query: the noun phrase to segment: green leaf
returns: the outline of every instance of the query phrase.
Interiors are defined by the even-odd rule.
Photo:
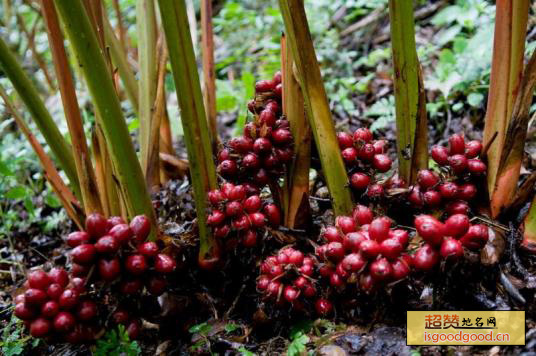
[[[229,323],[225,325],[224,330],[228,333],[230,333],[238,329],[239,327],[240,326],[234,323]]]
[[[310,341],[309,337],[301,332],[300,331],[289,345],[287,351],[287,356],[299,356],[302,352],[306,351],[306,344]]]
[[[29,192],[27,188],[23,186],[17,186],[12,188],[6,193],[5,197],[8,199],[20,200],[28,196]]]
[[[240,353],[240,355],[245,356],[255,356],[255,354],[245,348],[246,347],[241,346],[238,350]]]
[[[189,330],[189,332],[193,334],[195,333],[199,333],[203,335],[205,335],[209,333],[212,328],[212,326],[206,322],[205,322],[192,326]]]
[[[470,93],[467,97],[467,101],[471,106],[476,107],[480,107],[484,99],[484,95],[480,93],[475,93],[477,92],[473,93]]]
[[[6,163],[2,161],[0,161],[0,175],[5,176],[14,176],[14,173],[11,171]]]

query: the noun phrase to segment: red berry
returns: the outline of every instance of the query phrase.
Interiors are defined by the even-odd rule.
[[[427,215],[421,215],[415,218],[415,226],[420,236],[426,241],[434,245],[440,245],[443,239],[445,229],[444,224],[435,218],[431,216]]]
[[[237,174],[238,170],[238,167],[235,161],[231,160],[224,160],[217,166],[217,170],[220,175],[227,177],[231,177]]]
[[[345,254],[343,246],[340,242],[331,242],[327,244],[327,247],[325,253],[326,257],[334,261],[339,261],[343,258]]]
[[[377,241],[373,240],[365,240],[361,242],[360,246],[360,250],[362,254],[366,257],[370,259],[372,259],[379,255],[381,251],[380,245]]]
[[[369,269],[370,271],[370,275],[376,280],[385,280],[392,276],[393,271],[392,267],[388,260],[385,258],[381,258],[372,262]]]
[[[442,198],[447,199],[453,199],[457,197],[458,193],[458,186],[456,183],[452,182],[446,182],[438,186]]]
[[[282,83],[282,76],[281,71],[277,71],[274,75],[273,80],[275,84],[279,84]]]
[[[471,250],[478,250],[484,247],[488,240],[489,236],[488,227],[482,224],[479,224],[470,226],[466,234],[459,239],[463,246]]]
[[[281,213],[278,207],[274,204],[269,204],[265,206],[263,210],[270,224],[275,227],[279,226],[281,222]]]
[[[19,294],[14,297],[13,302],[15,304],[24,303],[25,299],[24,297],[24,293],[20,294]]]
[[[315,306],[316,313],[322,316],[326,316],[331,313],[333,309],[333,305],[332,304],[329,300],[322,298],[321,298],[316,301]]]
[[[130,340],[134,340],[138,339],[139,335],[141,331],[141,326],[139,321],[138,320],[134,320],[130,322],[126,330]]]
[[[281,282],[277,280],[272,280],[269,284],[266,290],[267,295],[270,297],[274,298],[278,296],[281,286]]]
[[[362,141],[366,143],[370,142],[371,141],[373,137],[372,133],[369,129],[365,128],[360,128],[355,131],[354,132],[353,137],[354,141]]]
[[[79,293],[79,294],[85,292],[85,288],[86,280],[83,278],[78,277],[74,277],[71,281],[72,289]]]
[[[470,173],[474,174],[475,175],[482,175],[486,173],[487,167],[480,159],[469,159],[468,162],[467,167]]]
[[[129,280],[123,281],[120,286],[121,293],[128,295],[133,295],[137,294],[141,291],[142,285],[141,281],[138,279],[131,279]]]
[[[463,184],[459,187],[458,198],[462,200],[469,201],[473,199],[476,195],[477,193],[477,189],[475,185],[471,183],[467,183]]]
[[[105,235],[98,239],[94,246],[98,253],[103,254],[112,254],[116,253],[119,249],[120,245],[118,241],[112,236],[108,235]]]
[[[376,154],[381,154],[386,153],[387,142],[384,140],[377,140],[373,142],[373,146]]]
[[[376,282],[374,278],[370,275],[372,274],[366,273],[368,274],[362,274],[359,280],[359,286],[361,290],[367,293],[373,291],[376,286]]]
[[[58,314],[59,310],[59,306],[57,302],[53,301],[49,301],[45,303],[44,303],[41,308],[41,315],[44,317],[49,319],[52,318]]]
[[[276,145],[284,145],[292,142],[292,135],[290,131],[286,129],[278,128],[272,132],[272,139]]]
[[[274,90],[274,94],[275,94],[280,97],[282,96],[282,91],[283,89],[282,84],[277,84]]]
[[[115,324],[126,324],[129,320],[129,315],[127,311],[123,310],[116,310],[112,315],[112,320],[113,320]]]
[[[211,214],[207,217],[207,224],[210,226],[216,226],[220,225],[225,221],[226,215],[222,212],[219,210],[213,210]],[[241,206],[240,203],[236,202],[231,202],[227,204],[234,203],[235,203]]]
[[[349,165],[353,165],[356,161],[358,156],[358,152],[355,148],[351,147],[347,148],[345,148],[341,153],[344,161]]]
[[[260,112],[259,118],[261,125],[265,125],[269,127],[273,127],[275,125],[276,119],[276,114],[271,110],[264,109],[261,113]]]
[[[352,217],[348,216],[340,216],[335,219],[335,225],[341,230],[343,234],[346,234],[351,232],[355,232],[357,229],[357,225],[355,221]]]
[[[453,260],[457,260],[461,258],[464,254],[462,244],[461,242],[451,237],[447,237],[443,242],[440,249],[440,255],[445,259]]]
[[[338,132],[337,135],[337,137],[339,145],[340,148],[343,149],[354,146],[353,145],[353,139],[351,134],[344,132]]]
[[[92,262],[93,262],[96,252],[94,245],[90,244],[83,244],[74,248],[71,252],[71,257],[73,262],[79,264],[88,264]]]
[[[166,290],[167,286],[167,281],[160,277],[156,277],[156,276],[151,278],[146,286],[150,294],[154,296],[159,296],[163,294]]]
[[[280,161],[278,157],[274,154],[270,154],[264,158],[263,163],[264,167],[269,170],[274,170],[278,169],[281,162]]]
[[[121,271],[120,263],[118,257],[110,260],[104,259],[100,259],[98,263],[98,268],[100,277],[105,281],[111,281],[117,278]]]
[[[41,289],[29,288],[24,292],[25,303],[29,305],[30,306],[35,306],[43,304],[48,298],[47,299],[47,294],[42,290]]]
[[[151,229],[151,223],[149,219],[144,215],[138,215],[133,218],[130,223],[130,228],[135,237],[137,242],[142,242],[146,240],[150,233]]]
[[[432,158],[438,165],[443,166],[447,165],[449,156],[448,150],[444,147],[440,146],[433,146],[431,150],[431,156]]]
[[[49,277],[46,272],[45,272],[41,269],[36,269],[38,270],[34,270],[29,273],[27,279],[31,288],[34,288],[42,290],[46,290],[49,285],[51,281]]]
[[[480,141],[476,140],[472,140],[472,141],[467,142],[465,146],[465,153],[466,157],[470,159],[479,156],[481,152],[482,148],[482,144]]]
[[[283,295],[284,299],[290,303],[292,303],[298,298],[300,293],[298,290],[291,286],[287,286],[284,288]]]
[[[275,113],[279,112],[279,104],[274,100],[270,100],[266,105],[265,109],[273,111]]]
[[[272,144],[270,140],[266,138],[262,137],[263,138],[257,138],[254,142],[253,146],[253,150],[257,153],[265,153],[270,152],[272,148]]]
[[[252,195],[245,200],[243,204],[243,208],[249,213],[254,213],[259,211],[261,207],[262,203],[261,198],[257,195]]]
[[[214,236],[217,238],[224,238],[230,233],[231,229],[232,228],[228,225],[225,225],[217,227],[214,230]]]
[[[102,216],[101,214],[97,213],[93,213],[88,215],[85,222],[86,228],[87,233],[93,237],[97,238],[104,235],[108,232],[108,224],[107,219]]]
[[[74,317],[71,313],[67,312],[60,312],[54,319],[54,329],[59,332],[64,333],[65,333],[73,329],[75,326],[76,321]]]
[[[94,302],[87,300],[86,301],[82,301],[78,307],[77,314],[78,319],[85,321],[87,321],[91,320],[95,318],[97,314],[97,306]]]
[[[234,217],[239,215],[243,213],[243,208],[241,203],[237,201],[230,201],[232,202],[228,202],[225,206],[225,215],[230,217]],[[223,220],[219,223],[223,222]]]
[[[347,271],[353,272],[357,272],[361,270],[365,265],[367,261],[366,261],[360,253],[352,253],[350,254],[345,256],[341,263],[342,267]]]
[[[64,268],[56,267],[51,269],[48,273],[48,277],[50,281],[50,283],[56,283],[60,285],[61,287],[65,287],[68,283],[69,281],[69,277],[67,272]]]
[[[373,221],[373,215],[372,211],[367,207],[359,204],[353,209],[352,216],[356,222],[360,225],[370,224],[369,223]]]
[[[254,176],[253,174],[253,181],[261,187],[266,185],[270,181],[270,177],[265,169],[261,168],[261,170],[260,168]],[[257,188],[257,190],[254,194],[258,195],[259,194],[259,190]],[[244,184],[245,185],[248,183]]]
[[[328,242],[342,242],[342,236],[338,229],[336,227],[332,226],[328,226],[323,230],[321,234],[322,238],[326,240]]]
[[[242,214],[234,219],[231,224],[232,224],[233,229],[240,231],[249,229],[251,227],[251,223],[247,214]]]
[[[231,158],[231,154],[229,150],[225,148],[226,149],[223,149],[218,152],[218,156],[217,159],[219,163],[220,163],[225,160],[227,160]]]
[[[89,273],[90,269],[90,266],[86,265],[81,265],[76,263],[72,263],[71,268],[71,274],[74,276],[85,276]]]
[[[124,224],[126,223],[124,219],[120,216],[112,216],[107,219],[108,225],[108,226],[110,229],[115,226],[120,224]]]
[[[242,164],[245,169],[254,170],[258,169],[260,167],[260,163],[259,159],[257,155],[253,153],[250,153],[245,155],[242,159]]]
[[[371,238],[372,239],[381,242],[389,237],[389,232],[391,224],[391,220],[386,217],[378,217],[371,222],[368,232]]]
[[[293,250],[288,254],[289,258],[288,263],[294,265],[298,267],[302,265],[304,258],[304,256],[302,252],[297,250]]]
[[[429,188],[431,188],[437,185],[438,184],[440,179],[438,175],[434,172],[430,170],[425,169],[419,171],[417,177],[417,181],[421,187],[425,190]]]
[[[66,310],[66,309],[70,309],[77,305],[79,298],[79,293],[77,292],[73,289],[65,289],[61,295],[59,299],[59,302],[60,308]]]
[[[347,234],[346,234],[342,240],[343,245],[346,250],[348,251],[357,252],[360,250],[360,243],[367,239],[362,233],[358,232],[352,232]]]
[[[374,168],[380,172],[383,173],[389,171],[391,167],[392,163],[391,159],[386,155],[384,154],[375,154],[373,158],[373,162],[372,163]]]
[[[411,205],[416,208],[422,208],[424,205],[423,193],[422,195],[420,189],[418,186],[413,186],[411,189],[409,194],[407,198]]]
[[[364,161],[369,162],[373,161],[373,160],[375,156],[375,150],[373,145],[367,143],[362,146],[359,150],[358,155],[359,158]]]
[[[136,255],[131,255],[127,258],[125,266],[128,272],[135,275],[139,275],[146,271],[147,267],[147,263],[145,258],[143,255],[135,254]]]
[[[410,273],[410,269],[408,265],[402,258],[398,258],[393,262],[391,264],[393,272],[392,271],[392,276],[394,280],[400,280],[406,278]]]
[[[168,255],[164,254],[158,254],[156,257],[154,264],[154,267],[157,272],[164,273],[170,273],[174,271],[176,267],[176,263],[174,259]]]
[[[337,273],[332,273],[330,277],[330,285],[336,288],[340,288],[344,286],[345,282],[343,277]]]
[[[380,244],[380,254],[390,260],[396,260],[400,255],[404,249],[404,245],[402,245],[397,239],[393,239],[387,238],[389,239],[383,240]]]
[[[446,211],[448,215],[459,214],[463,214],[468,215],[470,210],[468,204],[464,201],[453,201],[446,206]]]
[[[143,255],[150,257],[153,257],[157,255],[159,251],[159,247],[158,246],[155,242],[149,241],[145,242],[138,246],[138,252]]]
[[[67,237],[66,239],[66,243],[68,246],[73,248],[82,244],[88,243],[90,241],[90,237],[88,233],[84,231],[77,231],[72,233],[70,233]]]
[[[407,246],[409,239],[409,235],[407,231],[405,230],[399,229],[389,230],[389,239],[394,239],[398,241],[402,246]]]
[[[129,242],[133,235],[133,232],[130,227],[126,224],[119,224],[115,226],[108,232],[108,235],[114,237],[117,242],[121,245],[125,244]]]
[[[429,244],[425,244],[418,249],[413,257],[413,266],[417,269],[423,271],[428,271],[432,269],[439,261],[439,253]]]
[[[460,174],[464,173],[467,167],[468,163],[467,164],[467,159],[464,155],[460,154],[451,155],[448,159],[449,164],[455,174]]]
[[[16,303],[14,310],[14,315],[18,318],[25,321],[34,319],[36,315],[35,310],[29,306],[24,302],[20,303]]]
[[[272,80],[261,80],[255,83],[255,91],[258,93],[272,91],[275,89],[276,83]]]
[[[367,188],[370,183],[370,177],[367,175],[363,173],[353,173],[350,179],[350,183],[353,189],[364,191]]]
[[[451,155],[464,154],[465,152],[465,143],[464,138],[462,135],[458,134],[453,134],[449,139],[449,154]]]
[[[438,206],[441,202],[441,195],[439,192],[432,190],[425,192],[422,197],[425,204],[430,207],[434,207]]]
[[[220,190],[216,189],[215,190],[209,191],[208,196],[209,202],[213,205],[217,205],[225,200],[225,198]]]
[[[459,237],[465,234],[469,230],[470,222],[468,216],[464,214],[454,214],[449,217],[445,222],[445,235],[455,237]]]
[[[46,292],[48,297],[54,300],[58,300],[61,295],[63,292],[63,288],[60,284],[54,283],[48,287],[47,292]]]
[[[30,327],[30,333],[32,337],[38,338],[42,338],[46,336],[50,331],[51,327],[51,322],[44,318],[38,318],[31,322]]]
[[[382,185],[380,184],[373,184],[369,186],[367,192],[367,196],[371,199],[378,199],[382,197],[384,193],[384,190]]]

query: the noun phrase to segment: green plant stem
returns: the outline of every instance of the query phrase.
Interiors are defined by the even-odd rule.
[[[331,115],[328,101],[322,79],[306,17],[303,0],[278,0],[285,25],[287,38],[293,54],[303,95],[308,118],[311,126],[332,200],[335,215],[347,215],[352,211],[353,205],[347,175],[340,151],[333,121]]]
[[[201,89],[185,5],[184,1],[164,0],[159,0],[160,12],[165,33],[171,65],[181,112],[181,118],[190,167],[191,181],[194,191],[200,242],[199,260],[202,266],[212,259],[217,260],[219,256],[216,243],[206,224],[207,194],[209,190],[215,189],[217,185],[216,172],[212,156],[211,144]]]
[[[107,65],[96,36],[81,0],[56,0],[56,5],[61,18],[65,25],[65,29],[83,72],[97,112],[98,124],[102,128],[110,155],[119,187],[125,200],[127,211],[130,218],[139,214],[145,214],[152,222],[155,228],[150,238],[154,240],[156,228],[156,219],[151,200],[145,184],[141,168],[138,161],[113,83]]]

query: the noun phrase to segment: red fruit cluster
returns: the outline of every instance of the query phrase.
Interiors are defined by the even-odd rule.
[[[38,338],[46,338],[74,343],[88,342],[93,340],[98,311],[97,305],[85,295],[85,281],[77,277],[70,277],[64,268],[52,268],[48,273],[41,269],[37,269],[28,273],[24,292],[15,297],[15,305],[14,312],[15,316],[24,321],[32,336]]]
[[[348,283],[356,283],[365,292],[371,291],[377,285],[402,279],[409,275],[411,266],[411,257],[405,253],[409,240],[409,233],[402,229],[392,228],[390,219],[386,217],[378,217],[374,218],[371,210],[365,206],[359,205],[354,209],[352,216],[340,216],[336,218],[335,226],[326,227],[320,236],[326,243],[316,248],[317,257],[322,263],[319,267],[319,272],[321,276],[328,280],[330,285],[337,289],[343,289]]]
[[[416,269],[426,271],[432,269],[439,261],[441,257],[446,260],[457,260],[463,257],[464,253],[464,247],[470,250],[481,250],[488,241],[488,227],[482,224],[476,224],[472,225],[467,215],[463,214],[453,214],[443,222],[430,215],[420,215],[416,217],[414,222],[418,235],[422,238],[425,243],[417,250],[413,257],[413,264]]]
[[[218,153],[218,162],[217,171],[223,177],[231,181],[243,183],[248,190],[258,194],[260,188],[264,187],[271,180],[283,174],[285,165],[293,159],[293,139],[288,121],[281,114],[281,75],[278,71],[272,80],[256,82],[256,98],[248,103],[248,108],[254,115],[254,119],[245,125],[243,135],[232,139],[225,144],[225,148]]]
[[[356,192],[363,193],[366,191],[369,198],[377,198],[383,196],[383,185],[374,183],[374,175],[377,173],[384,173],[390,170],[392,162],[386,153],[388,143],[384,140],[373,140],[372,132],[366,128],[359,128],[352,134],[341,132],[337,133],[337,136],[343,159],[349,171],[349,177],[350,185]]]
[[[275,255],[267,257],[262,263],[260,267],[261,274],[257,280],[257,290],[262,293],[266,299],[274,301],[279,305],[291,304],[294,309],[302,310],[307,302],[313,300],[318,295],[314,277],[317,262],[312,256],[305,256],[302,252],[291,247],[286,247],[278,251]],[[317,301],[316,304],[320,304],[317,308],[321,314],[329,313],[331,307],[322,302]]]
[[[220,189],[213,190],[208,193],[208,199],[211,205],[211,210],[207,219],[207,224],[212,227],[214,236],[219,239],[223,239],[231,236],[238,237],[242,245],[249,247],[256,246],[259,232],[268,224],[274,227],[279,226],[281,219],[281,214],[279,208],[274,204],[267,204],[257,195],[248,190],[245,185],[235,185],[231,183],[223,183]]]
[[[431,156],[438,165],[449,169],[454,176],[461,177],[469,174],[477,176],[484,175],[487,169],[486,165],[478,157],[480,156],[482,149],[482,143],[477,140],[470,141],[466,143],[464,137],[460,134],[455,134],[451,136],[450,135],[448,149],[442,146],[434,146],[431,150]]]

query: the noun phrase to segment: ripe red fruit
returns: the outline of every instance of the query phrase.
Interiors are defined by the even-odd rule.
[[[110,260],[106,259],[100,259],[98,262],[98,269],[100,277],[105,281],[112,281],[118,277],[121,271],[120,263],[118,257]]]
[[[288,263],[294,265],[298,267],[302,265],[304,258],[304,256],[302,252],[297,250],[292,250],[292,251],[288,253]]]
[[[435,186],[439,183],[440,179],[438,175],[434,172],[430,170],[424,169],[419,171],[417,177],[417,181],[420,186],[426,190],[426,189],[431,188]]]
[[[338,288],[343,287],[345,283],[344,278],[343,276],[338,274],[339,273],[332,273],[330,277],[330,285],[336,288]]]
[[[138,339],[139,335],[141,331],[141,326],[139,321],[138,320],[134,320],[130,322],[126,330],[130,340],[134,340]]]
[[[234,229],[238,231],[246,230],[250,228],[251,227],[251,223],[247,214],[242,214],[234,219],[231,224],[233,228]]]
[[[77,292],[73,289],[65,289],[61,295],[59,299],[59,302],[60,308],[66,310],[66,309],[70,309],[77,305],[79,298],[79,293]]]
[[[235,161],[231,160],[223,160],[217,167],[217,171],[223,176],[227,177],[231,177],[237,174],[238,170],[238,167]]]
[[[471,250],[478,250],[484,247],[488,240],[489,236],[488,227],[482,224],[475,225],[471,225],[469,229],[466,234],[459,239],[463,246]]]
[[[408,243],[409,239],[409,235],[407,231],[405,230],[399,229],[389,230],[389,239],[394,239],[398,241],[402,246],[406,246]]]
[[[108,232],[108,235],[114,237],[119,244],[122,245],[129,242],[133,235],[133,232],[130,227],[126,224],[119,224],[115,226]]]
[[[271,171],[276,170],[279,168],[281,163],[279,159],[276,155],[272,153],[265,157],[263,161],[263,164],[265,168]]]
[[[135,255],[131,255],[127,258],[125,266],[128,272],[135,275],[139,275],[146,271],[147,269],[147,264],[146,260],[144,256],[139,254],[133,254]]]
[[[347,147],[349,148],[345,148],[341,153],[344,160],[348,165],[352,165],[355,163],[358,156],[358,152],[355,148],[351,147]]]
[[[265,153],[271,151],[272,147],[272,144],[270,140],[266,138],[262,137],[263,138],[258,138],[254,141],[253,148],[254,152],[259,153]]]
[[[265,109],[273,111],[274,113],[278,113],[279,111],[279,104],[274,100],[270,100],[266,105]]]
[[[97,306],[94,302],[88,300],[82,301],[78,307],[77,312],[77,318],[83,321],[87,321],[91,320],[95,318],[97,314]]]
[[[373,240],[365,240],[361,242],[360,246],[360,250],[362,254],[366,257],[370,259],[372,259],[379,255],[381,251],[380,246],[380,245],[377,241]]]
[[[373,161],[373,160],[375,156],[375,150],[373,145],[367,143],[362,146],[359,150],[358,155],[359,158],[364,161],[369,162]]]
[[[458,198],[462,200],[469,201],[473,199],[476,195],[477,193],[477,189],[475,185],[471,183],[467,183],[463,184],[459,187]]]
[[[159,296],[165,292],[167,287],[167,281],[164,279],[160,277],[155,276],[151,278],[150,279],[146,286],[150,294],[154,296]]]
[[[274,204],[269,204],[264,207],[263,211],[267,218],[269,223],[273,226],[276,227],[280,225],[281,219],[281,213],[278,207]]]
[[[369,269],[370,273],[371,276],[376,280],[385,280],[392,276],[393,271],[392,267],[388,260],[385,258],[381,258],[372,262]]]
[[[35,310],[29,306],[24,302],[22,302],[16,304],[14,310],[14,315],[18,318],[25,321],[34,319],[36,315]]]
[[[383,185],[379,184],[373,184],[369,186],[367,192],[367,196],[371,199],[378,199],[382,197],[384,193]]]
[[[88,243],[90,241],[90,237],[88,233],[84,231],[77,231],[69,234],[66,238],[66,243],[69,247],[73,247],[73,248],[82,244]]]
[[[391,167],[392,163],[392,161],[387,155],[383,154],[375,154],[373,158],[373,162],[372,163],[374,168],[380,172],[383,173],[389,171]]]
[[[217,238],[224,238],[230,233],[231,229],[232,228],[228,225],[225,225],[217,227],[214,230],[214,236]]]
[[[107,219],[102,216],[101,214],[97,213],[93,213],[88,215],[85,222],[86,228],[87,233],[91,236],[95,238],[102,236],[108,232],[108,224]]]
[[[353,209],[352,216],[356,222],[360,225],[370,224],[371,221],[372,223],[373,218],[373,214],[371,210],[367,207],[359,204]]]
[[[59,306],[57,302],[53,301],[49,301],[42,305],[41,310],[41,314],[42,316],[50,319],[57,315],[59,311]]]
[[[138,293],[141,291],[142,285],[141,281],[138,279],[129,279],[131,280],[126,280],[121,283],[120,287],[121,293],[128,295],[133,295]]]
[[[283,89],[282,84],[277,84],[274,90],[274,94],[278,96],[279,97],[283,96],[282,95],[282,91]]]
[[[453,182],[446,182],[438,186],[442,198],[447,199],[453,199],[457,197],[459,188],[457,184]]]
[[[487,167],[480,159],[470,159],[469,158],[467,167],[469,171],[469,172],[475,175],[481,175],[486,173]]]
[[[464,201],[455,201],[448,204],[445,209],[448,215],[459,214],[463,214],[468,215],[470,210],[468,204]]]
[[[407,277],[410,273],[410,269],[407,263],[402,258],[398,258],[398,259],[391,263],[392,269],[392,276],[394,280],[400,280]]]
[[[170,273],[174,271],[176,267],[176,263],[174,259],[168,255],[164,254],[158,254],[155,259],[154,266],[154,267],[157,272],[164,273]]]
[[[14,297],[13,302],[15,304],[24,303],[25,300],[23,292],[22,294],[19,294]]]
[[[439,254],[436,249],[435,249],[429,244],[425,244],[418,249],[413,257],[413,266],[417,269],[423,271],[428,271],[432,269],[439,261]]]
[[[262,110],[259,116],[259,118],[261,125],[265,125],[269,127],[273,127],[275,125],[276,119],[276,115],[273,111],[265,109],[263,110]]]
[[[243,208],[247,211],[245,212],[252,213],[257,212],[261,209],[262,202],[259,196],[257,195],[252,195],[245,200],[243,204]]]
[[[347,271],[353,272],[357,272],[361,270],[365,265],[367,261],[366,261],[360,253],[353,253],[346,255],[343,259],[341,263],[342,268],[343,268]]]
[[[373,142],[373,146],[376,154],[382,154],[386,152],[387,142],[384,140],[377,140]]]
[[[295,287],[299,289],[303,289],[309,285],[309,282],[306,277],[300,276],[293,281]],[[266,277],[265,275],[264,277]]]
[[[345,249],[345,250],[354,252],[358,252],[360,249],[360,245],[362,241],[366,240],[366,238],[362,233],[358,232],[350,232],[343,237],[342,242]]]
[[[464,155],[460,154],[451,155],[448,159],[449,164],[455,174],[460,174],[464,172],[466,170],[467,166],[467,159]]]
[[[378,217],[371,222],[369,228],[368,232],[371,239],[381,242],[389,237],[389,232],[391,224],[391,220],[386,217]]]
[[[90,266],[86,265],[81,265],[76,263],[72,263],[71,267],[71,271],[70,271],[73,276],[85,276],[89,273],[90,269]]]
[[[328,226],[322,231],[321,235],[323,239],[324,239],[328,242],[342,242],[342,236],[337,228],[333,226]]]
[[[76,277],[71,280],[72,289],[79,293],[79,294],[85,292],[85,287],[86,281],[84,278]]]
[[[354,146],[353,145],[353,139],[351,134],[344,132],[338,132],[337,135],[337,137],[339,145],[340,148],[343,149]]]
[[[228,202],[225,206],[225,215],[228,216],[233,217],[242,214],[243,210],[242,204],[240,202],[236,201],[230,201],[232,202]],[[222,221],[221,220],[220,225]]]
[[[96,252],[94,245],[90,244],[83,244],[74,248],[71,252],[71,257],[73,262],[79,264],[88,264],[93,262]]]
[[[285,145],[291,142],[292,142],[292,135],[290,131],[290,130],[285,129],[281,128],[278,128],[272,132],[272,139],[275,144],[280,145]]]
[[[403,188],[407,186],[405,181],[397,175],[393,175],[395,176],[389,178],[384,185],[388,189],[392,189]]]
[[[213,210],[209,216],[207,218],[207,224],[210,226],[217,226],[222,224],[225,220],[226,216],[224,213],[219,210]],[[229,202],[231,203],[235,203],[240,205],[240,203],[236,202]]]
[[[121,224],[125,224],[126,223],[124,219],[120,216],[112,216],[107,219],[108,225],[108,226],[110,229],[114,226]]]
[[[67,312],[61,312],[55,317],[54,322],[54,329],[59,332],[64,333],[65,333],[71,330],[75,327],[76,322],[74,317],[71,313]]]
[[[363,173],[358,172],[353,174],[352,175],[350,179],[350,183],[353,189],[360,190],[362,191],[366,189],[370,183],[371,180],[369,176]]]
[[[292,303],[298,298],[300,293],[298,290],[291,286],[287,286],[284,288],[283,295],[284,299],[290,303]]]
[[[472,141],[467,142],[465,146],[465,153],[466,157],[470,159],[479,156],[481,152],[482,148],[482,144],[480,141],[476,140],[472,140]]]
[[[462,244],[461,242],[451,237],[447,237],[443,242],[440,249],[440,254],[444,259],[455,260],[460,259],[464,254]]]
[[[451,155],[464,154],[465,152],[465,141],[463,136],[459,134],[454,134],[450,136],[449,141],[449,154]]]
[[[415,218],[415,226],[420,236],[426,241],[434,245],[440,245],[443,239],[445,229],[444,224],[435,218],[431,216],[427,215],[422,215]]]
[[[225,198],[220,190],[216,189],[215,190],[209,191],[208,196],[209,202],[213,205],[217,205],[225,200]]]
[[[454,237],[458,237],[463,235],[469,230],[470,222],[468,216],[464,214],[454,214],[449,217],[445,222],[445,235]]]
[[[138,252],[143,255],[150,257],[153,257],[157,255],[159,251],[159,247],[156,243],[151,241],[147,241],[138,246]]]
[[[108,235],[105,235],[98,239],[94,246],[98,253],[103,254],[112,254],[116,253],[119,249],[120,245],[118,241],[112,236]]]
[[[416,208],[420,208],[423,207],[424,203],[423,194],[421,194],[420,188],[417,186],[413,186],[411,189],[409,194],[407,198],[411,205]]]
[[[27,279],[31,288],[35,288],[37,289],[44,290],[48,287],[51,282],[51,281],[49,277],[46,272],[45,272],[41,269],[36,269],[38,270],[34,270],[29,273]]]
[[[32,288],[28,288],[24,293],[25,303],[29,305],[30,306],[35,306],[43,304],[47,299],[47,295],[43,290]]]
[[[115,324],[126,324],[129,320],[129,315],[127,311],[123,310],[116,310],[112,315],[112,320],[113,320]]]
[[[67,285],[69,281],[69,277],[67,272],[64,268],[56,267],[51,269],[48,273],[48,277],[50,281],[50,283],[56,283],[63,287]]]
[[[137,242],[142,242],[146,240],[150,233],[151,229],[151,223],[149,219],[144,215],[138,215],[133,218],[130,223],[130,228],[135,237]]]
[[[380,254],[390,260],[396,260],[400,255],[404,249],[404,245],[403,245],[396,239],[392,239],[388,238],[380,243]]]
[[[359,280],[359,286],[361,290],[367,293],[368,293],[374,290],[376,286],[376,282],[374,278],[368,273],[366,274],[362,274]]]
[[[431,150],[431,156],[432,158],[438,165],[443,166],[447,165],[449,156],[448,150],[444,147],[440,146],[433,146]]]
[[[220,163],[225,160],[227,160],[231,158],[231,154],[229,150],[225,148],[226,149],[223,149],[218,152],[218,156],[217,158]]]
[[[254,170],[258,169],[260,166],[260,161],[257,155],[253,153],[247,153],[242,159],[242,164],[245,169]]]
[[[332,304],[329,300],[322,298],[321,298],[316,301],[315,306],[316,313],[322,316],[326,316],[331,313],[333,309],[333,305]]]
[[[278,296],[279,294],[280,289],[281,285],[281,282],[277,280],[271,280],[266,290],[267,297],[268,296],[274,298]]]
[[[282,83],[282,76],[281,71],[277,71],[274,75],[273,80],[275,84],[279,84]]]
[[[255,91],[258,93],[272,91],[275,89],[276,83],[272,80],[261,80],[255,83]]]
[[[47,319],[43,318],[38,318],[31,322],[30,327],[30,335],[36,338],[42,338],[46,336],[50,331],[52,325],[51,324]]]
[[[54,300],[58,300],[61,295],[63,292],[63,288],[60,284],[54,283],[52,283],[48,288],[46,293],[48,297]]]
[[[340,242],[331,242],[327,244],[327,245],[325,253],[326,257],[334,261],[339,261],[343,258],[345,254],[343,246]]]
[[[434,207],[438,206],[441,202],[441,197],[440,193],[436,191],[430,190],[431,191],[426,191],[423,195],[423,200],[426,205],[430,207]]]
[[[338,216],[335,220],[335,225],[341,230],[343,234],[346,234],[351,232],[355,232],[357,229],[357,225],[355,221],[352,217],[348,216]]]
[[[371,141],[373,137],[372,133],[369,129],[365,128],[360,128],[355,131],[354,132],[353,137],[354,141],[362,141],[366,143],[370,142]]]
[[[255,183],[256,184],[261,187],[265,186],[270,180],[268,173],[265,169],[261,168],[254,174],[252,179]],[[253,194],[257,195],[259,194],[259,190],[257,189]],[[243,184],[246,186],[248,183]]]

